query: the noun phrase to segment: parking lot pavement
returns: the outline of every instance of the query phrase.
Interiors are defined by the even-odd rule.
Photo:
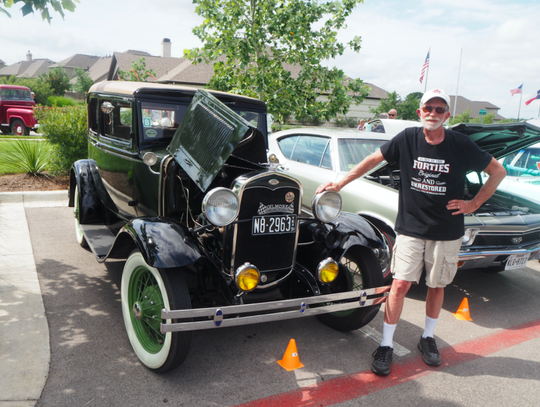
[[[382,311],[366,329],[348,333],[336,332],[322,325],[313,318],[194,333],[191,353],[183,366],[167,375],[155,375],[139,364],[131,349],[124,331],[118,291],[123,262],[97,263],[91,253],[79,247],[74,239],[72,211],[62,202],[52,202],[48,208],[26,196],[20,197],[25,203],[7,203],[0,195],[0,229],[2,269],[0,275],[0,406],[54,406],[170,405],[229,406],[243,403],[247,406],[311,406],[406,405],[451,407],[518,404],[535,407],[540,396],[540,341],[538,316],[540,281],[540,263],[532,261],[523,269],[495,274],[471,271],[460,273],[448,289],[436,336],[446,362],[438,369],[426,368],[415,347],[423,325],[425,286],[414,286],[410,291],[395,339],[404,352],[395,358],[394,374],[385,379],[370,374],[371,353],[377,345],[377,336],[382,325]],[[288,373],[277,364],[291,338],[295,338],[303,368]],[[453,315],[464,296],[468,298],[473,322],[459,321]]]

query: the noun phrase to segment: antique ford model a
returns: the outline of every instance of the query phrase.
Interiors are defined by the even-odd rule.
[[[105,82],[94,85],[89,93],[89,158],[74,163],[70,183],[70,206],[74,206],[76,230],[79,243],[90,248],[100,262],[110,259],[127,259],[122,273],[121,294],[123,317],[130,342],[140,361],[151,370],[164,372],[179,366],[188,355],[191,331],[257,323],[315,315],[328,326],[344,331],[357,329],[372,321],[384,299],[389,287],[382,287],[382,269],[389,267],[389,252],[378,230],[359,217],[341,213],[341,197],[335,193],[323,193],[313,200],[312,215],[302,212],[302,187],[298,181],[280,171],[279,165],[266,155],[266,109],[264,103],[250,98],[173,86],[124,82]]]

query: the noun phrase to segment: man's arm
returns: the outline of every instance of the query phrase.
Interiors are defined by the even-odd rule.
[[[446,208],[449,210],[456,210],[451,214],[455,215],[475,212],[479,207],[493,195],[501,181],[503,180],[506,175],[506,169],[493,157],[490,163],[484,171],[488,174],[489,177],[477,194],[471,201],[459,200],[450,200]]]
[[[384,158],[379,149],[363,160],[349,171],[343,179],[336,183],[329,182],[325,184],[318,187],[316,191],[317,194],[322,192],[326,190],[331,191],[339,192],[343,187],[352,181],[362,176],[368,171],[384,160]]]

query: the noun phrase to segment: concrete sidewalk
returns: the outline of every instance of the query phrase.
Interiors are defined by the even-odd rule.
[[[26,407],[35,405],[41,394],[48,375],[50,358],[49,332],[37,274],[24,207],[67,206],[67,191],[46,191],[44,192],[18,192],[0,193],[0,403],[0,407]]]

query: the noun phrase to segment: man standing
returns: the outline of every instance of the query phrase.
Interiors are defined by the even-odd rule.
[[[403,308],[405,296],[413,283],[418,283],[425,266],[428,290],[426,300],[426,318],[425,329],[418,344],[425,363],[431,366],[440,366],[441,359],[433,334],[444,299],[444,287],[450,284],[456,274],[458,255],[464,230],[464,214],[475,212],[494,192],[506,174],[504,167],[488,153],[482,150],[464,134],[445,129],[442,124],[450,117],[449,108],[450,98],[443,90],[435,89],[424,93],[417,111],[423,126],[405,129],[349,171],[343,179],[336,183],[328,183],[319,187],[317,193],[327,190],[338,192],[351,181],[361,176],[384,160],[397,163],[400,168],[401,177],[398,214],[395,228],[397,233],[392,262],[393,283],[386,302],[382,342],[373,355],[372,371],[380,376],[390,374],[393,351],[393,336]],[[463,200],[466,173],[471,170],[486,172],[490,177],[471,201]]]
[[[390,109],[388,113],[389,119],[396,119],[397,115],[397,111],[394,109]]]

